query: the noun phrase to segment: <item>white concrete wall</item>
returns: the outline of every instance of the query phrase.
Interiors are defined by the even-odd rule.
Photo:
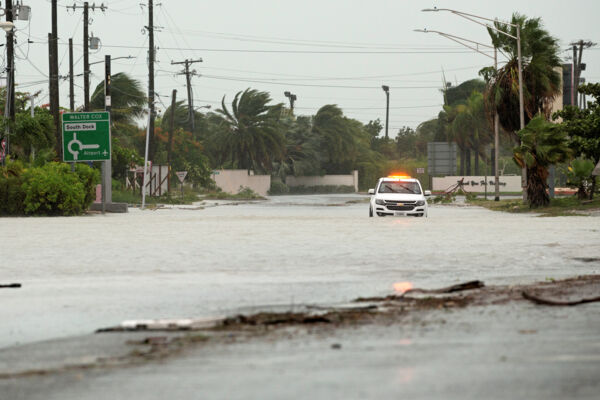
[[[481,193],[485,192],[485,176],[448,176],[444,177],[432,177],[432,191],[444,191],[454,186],[464,177],[464,187],[467,192],[476,192]],[[499,177],[499,186],[500,192],[521,192],[521,176],[504,175]],[[494,176],[487,176],[487,191],[490,192],[494,191]]]
[[[248,187],[258,194],[263,196],[267,195],[271,184],[271,175],[249,175],[247,170],[214,170],[211,177],[220,189],[227,193],[236,194],[240,191],[240,187]]]
[[[302,186],[323,186],[327,185],[342,186],[353,186],[358,193],[358,171],[354,170],[352,174],[346,175],[335,175],[313,176],[303,176],[299,177],[291,176],[286,177],[286,184],[291,187]]]

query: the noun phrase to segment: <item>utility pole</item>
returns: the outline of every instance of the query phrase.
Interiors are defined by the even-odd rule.
[[[73,39],[69,37],[69,91],[70,107],[70,111],[73,112],[75,107],[74,106],[74,73],[73,50]]]
[[[592,47],[597,44],[590,41],[579,40],[579,41],[570,43],[572,47],[573,53],[573,58],[571,78],[571,105],[579,107],[579,101],[578,90],[580,79],[581,72],[585,70],[586,64],[582,64],[582,56],[583,50]]]
[[[9,92],[8,97],[9,102],[7,104],[10,120],[14,123],[15,116],[14,103],[15,105],[14,92],[14,29],[12,29],[6,33],[7,45],[7,76],[9,76],[10,85],[7,87]],[[12,3],[12,0],[6,0],[6,22],[13,22],[14,18],[14,11]]]
[[[105,213],[107,203],[112,203],[112,171],[111,160],[106,160],[102,162],[102,212]],[[109,115],[109,126],[111,122],[110,116],[111,108],[111,55],[105,55],[105,71],[104,88],[105,110]],[[110,125],[109,130],[110,132]]]
[[[154,159],[155,149],[156,148],[154,127],[155,123],[155,110],[154,73],[155,53],[154,40],[153,6],[153,0],[148,0],[149,22],[147,27],[149,34],[149,42],[148,65],[149,72],[148,91],[148,100],[150,117],[149,120],[149,128],[150,136],[149,141],[150,143],[149,156],[150,161]]]
[[[84,77],[84,111],[89,111],[89,49],[89,36],[88,32],[89,18],[89,6],[88,2],[85,2],[83,8],[83,49]]]
[[[176,98],[177,90],[173,88],[172,95],[172,99],[170,113],[171,111],[170,120],[170,126],[168,138],[167,158],[168,170],[168,191],[170,194],[171,184],[171,173],[172,151],[172,145],[174,133],[175,114],[176,102]]]
[[[179,75],[186,75],[186,81],[188,101],[188,118],[191,123],[192,137],[195,141],[195,115],[193,101],[193,93],[191,85],[191,77],[197,73],[189,69],[190,65],[194,63],[202,62],[204,61],[200,58],[196,60],[189,60],[187,59],[183,61],[177,62],[172,61],[171,65],[184,64],[184,71],[180,72]]]
[[[387,140],[389,136],[388,137],[389,115],[389,86],[383,85],[382,84],[382,88],[386,94],[386,116],[385,135],[385,139]]]
[[[14,122],[14,47],[14,36],[13,29],[12,29],[6,31],[7,58],[6,78],[6,100],[4,114],[5,118],[11,120],[9,121]],[[10,151],[10,129],[12,124],[8,123],[5,127],[5,131],[4,140],[2,144],[4,154],[3,161],[4,166],[4,160]],[[12,23],[13,21],[13,12],[12,1],[8,0],[6,3],[6,21]]]
[[[54,120],[56,141],[56,146],[55,148],[57,157],[61,158],[62,152],[62,141],[60,117],[59,109],[60,105],[59,92],[59,85],[58,81],[59,77],[58,64],[57,27],[57,0],[52,0],[51,7],[51,17],[52,31],[49,37],[50,65],[49,64],[50,106],[50,110]]]
[[[83,9],[83,64],[84,72],[83,70],[84,84],[84,111],[89,111],[90,90],[89,85],[89,76],[90,72],[89,68],[89,35],[88,31],[89,23],[89,11],[90,7],[88,2],[84,2],[84,6],[78,6],[74,4],[71,6],[67,6],[68,10],[69,8],[74,11],[77,9]],[[104,12],[108,7],[103,4],[96,6],[94,2],[91,8],[93,12],[97,8]]]

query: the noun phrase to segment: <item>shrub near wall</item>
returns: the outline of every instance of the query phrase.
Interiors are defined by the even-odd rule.
[[[19,164],[11,163],[2,169],[0,176],[0,198],[2,202],[0,209],[0,214],[5,215],[77,215],[83,213],[89,206],[94,198],[95,185],[99,180],[99,172],[85,165],[81,164],[77,165],[75,173],[71,172],[69,164],[51,162],[41,167],[29,168],[19,168]]]
[[[23,165],[20,161],[10,162],[4,167],[0,167],[0,215],[8,215],[23,214],[24,206],[23,204],[25,196],[22,186],[23,180],[22,181]]]

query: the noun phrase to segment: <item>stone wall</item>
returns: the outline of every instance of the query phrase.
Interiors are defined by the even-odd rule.
[[[249,175],[248,170],[214,170],[211,177],[220,189],[227,193],[233,194],[237,194],[241,188],[246,187],[251,189],[259,195],[265,196],[270,188],[271,182],[271,175],[253,175],[251,171]]]
[[[304,186],[308,187],[313,186],[323,186],[327,185],[340,186],[353,186],[358,193],[358,171],[354,170],[352,174],[346,175],[335,175],[313,176],[303,176],[299,177],[289,176],[286,179],[286,183],[289,187]]]

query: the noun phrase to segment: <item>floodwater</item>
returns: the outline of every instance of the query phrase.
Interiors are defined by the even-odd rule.
[[[431,206],[428,218],[368,218],[368,205],[346,203],[364,197],[357,195],[275,196],[268,201],[250,204],[228,205],[224,202],[201,210],[187,209],[131,210],[128,214],[100,215],[65,218],[0,218],[0,283],[23,283],[22,289],[0,289],[0,348],[38,341],[84,334],[131,319],[220,316],[275,307],[292,309],[297,304],[328,304],[345,302],[361,296],[390,294],[394,281],[411,281],[416,287],[437,287],[473,279],[484,280],[487,284],[520,283],[600,272],[600,263],[580,261],[578,257],[600,257],[600,217],[566,217],[548,218],[492,212],[478,207]]]

